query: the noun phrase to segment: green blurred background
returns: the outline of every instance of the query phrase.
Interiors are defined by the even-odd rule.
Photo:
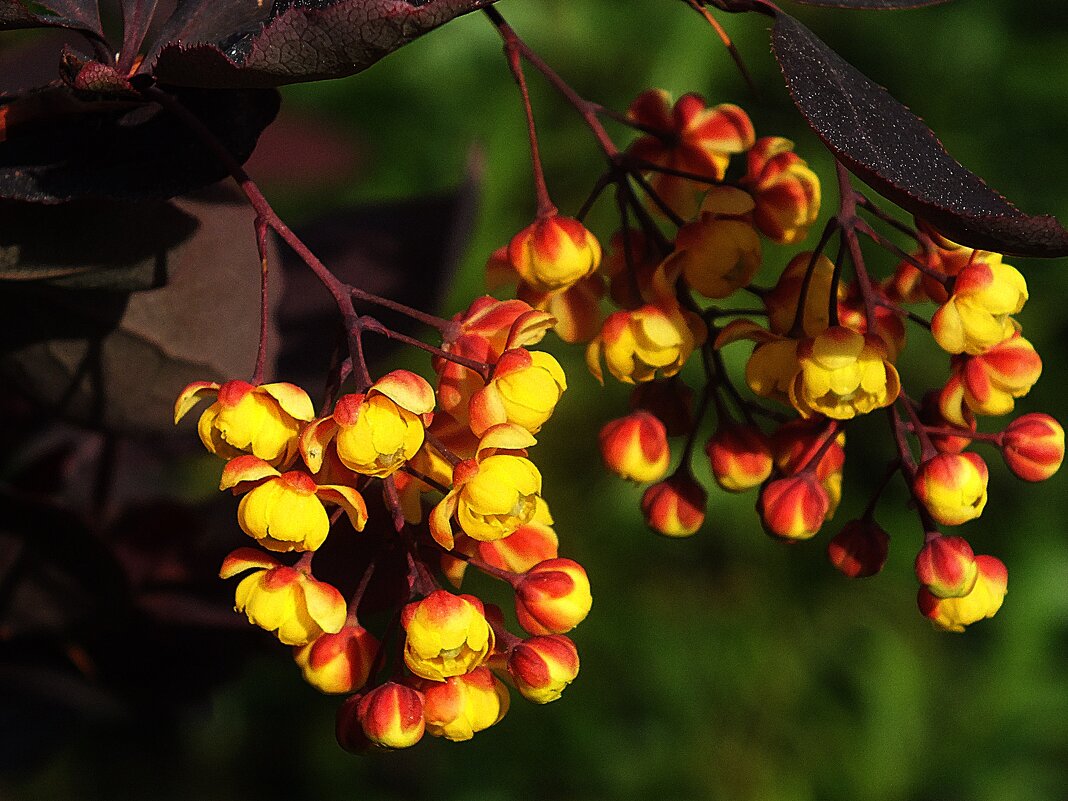
[[[626,407],[620,387],[599,388],[582,366],[580,350],[552,344],[569,370],[571,388],[536,449],[565,555],[582,561],[593,579],[595,610],[575,634],[582,658],[582,674],[560,702],[538,708],[516,699],[504,722],[463,745],[428,738],[410,752],[353,757],[333,743],[333,701],[307,688],[281,649],[251,663],[240,679],[186,712],[179,733],[151,748],[153,721],[78,729],[67,747],[35,772],[0,786],[0,795],[13,798],[316,799],[719,799],[735,801],[1062,801],[1068,797],[1068,547],[1064,475],[1036,488],[1014,481],[991,450],[991,501],[982,519],[963,530],[978,552],[994,553],[1010,566],[1010,593],[999,615],[961,635],[937,634],[917,613],[911,562],[922,538],[899,481],[887,495],[877,518],[893,537],[891,559],[880,576],[852,583],[835,573],[823,555],[827,537],[862,508],[891,448],[880,421],[856,425],[846,467],[844,503],[827,532],[807,544],[787,548],[762,534],[752,508],[754,497],[710,492],[708,523],[690,540],[666,541],[645,530],[637,506],[641,491],[603,474],[595,432]],[[443,310],[451,314],[480,292],[485,256],[529,220],[533,207],[525,133],[517,94],[491,26],[477,15],[460,19],[351,79],[286,89],[285,105],[292,117],[311,117],[350,136],[360,165],[356,181],[326,192],[269,187],[283,214],[296,223],[335,207],[446,190],[460,183],[473,145],[486,157],[473,239]],[[793,8],[821,36],[925,119],[955,156],[1026,210],[1068,217],[1068,25],[1053,22],[1061,3],[961,0],[935,9],[885,13]],[[713,102],[738,102],[750,112],[759,134],[790,136],[832,191],[830,161],[790,104],[767,46],[766,20],[756,15],[723,18],[763,92],[752,98],[708,27],[681,3],[596,0],[503,0],[498,7],[520,33],[584,95],[622,110],[646,86],[702,93]],[[1032,291],[1021,322],[1045,359],[1045,375],[1019,408],[1066,418],[1065,264],[1018,260]],[[599,155],[578,118],[531,72],[530,77],[551,192],[563,210],[574,213],[601,168]],[[912,393],[939,382],[945,364],[915,335],[902,372]],[[610,203],[590,217],[599,234],[610,234]],[[771,250],[769,274],[785,264],[786,252]]]

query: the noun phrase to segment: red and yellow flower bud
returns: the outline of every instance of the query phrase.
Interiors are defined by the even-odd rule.
[[[627,113],[632,121],[662,133],[644,136],[635,141],[627,151],[633,158],[676,170],[694,173],[719,181],[724,178],[731,154],[743,153],[754,145],[755,135],[751,121],[742,109],[728,103],[709,108],[701,97],[695,94],[685,94],[672,107],[669,94],[662,90],[647,90],[634,99]],[[685,218],[692,217],[697,209],[697,194],[707,189],[707,185],[656,171],[650,178],[653,189],[676,213]]]
[[[524,282],[537,292],[555,292],[567,289],[596,270],[601,261],[601,247],[595,236],[576,219],[554,215],[536,221],[513,237],[508,247],[508,258]]]
[[[862,518],[848,522],[829,542],[827,550],[829,559],[836,569],[849,578],[860,578],[872,576],[880,572],[887,559],[890,539],[888,533],[872,519]]]
[[[762,253],[759,237],[750,223],[744,219],[728,218],[703,212],[698,220],[681,228],[676,236],[676,251],[671,258],[690,287],[705,297],[717,299],[726,298],[739,289],[751,283],[761,263]],[[746,199],[747,211],[752,211],[752,199],[744,192],[733,190]]]
[[[669,537],[685,537],[696,533],[703,525],[707,500],[707,494],[703,487],[692,478],[684,474],[677,474],[649,487],[645,492],[641,500],[641,509],[647,525],[656,533]]]
[[[709,459],[713,476],[719,486],[729,492],[743,492],[759,486],[770,476],[774,466],[774,462],[768,438],[756,427],[749,425],[729,424],[720,426],[707,443],[705,449]]]
[[[860,334],[842,326],[833,326],[812,339],[803,340],[797,347],[799,371],[789,387],[790,401],[803,416],[818,414],[835,419],[849,419],[889,405],[895,401],[900,391],[900,381],[897,371],[889,361],[885,343],[880,337]]]
[[[356,705],[356,715],[365,736],[373,744],[381,748],[392,749],[408,748],[416,744],[425,732],[424,695],[413,688],[393,682],[387,682],[365,694]]]
[[[974,355],[983,353],[1011,336],[1017,330],[1010,316],[1020,311],[1028,297],[1026,281],[1015,268],[996,260],[974,261],[960,271],[955,282],[952,296],[936,311],[931,321],[931,332],[939,346],[951,354],[966,353]]]
[[[830,500],[827,492],[812,472],[806,471],[796,475],[774,480],[765,485],[760,495],[757,508],[764,526],[768,533],[779,538],[789,540],[807,540],[814,536],[822,526],[830,511]]]
[[[407,604],[402,613],[401,622],[407,634],[404,649],[404,663],[417,676],[434,681],[440,681],[469,672],[483,663],[492,651],[494,644],[494,634],[485,617],[481,601],[470,595],[455,595],[444,590],[437,590],[420,601]]]
[[[476,553],[481,560],[493,567],[512,573],[524,573],[539,563],[558,556],[558,538],[552,527],[553,520],[548,505],[539,497],[533,519],[528,523],[521,526],[505,538],[488,542],[476,542]]]
[[[942,525],[954,526],[978,518],[985,507],[987,500],[988,469],[981,457],[972,451],[957,454],[947,453],[938,454],[922,464],[917,472],[913,487],[914,494],[924,505],[935,521]]]
[[[613,376],[619,381],[630,384],[650,381],[658,377],[669,377],[678,373],[696,345],[702,343],[707,331],[699,318],[675,305],[646,305],[636,309],[616,311],[606,319],[599,334],[587,347],[586,362],[592,374],[603,383],[602,358]]]
[[[578,652],[573,642],[563,635],[546,635],[532,637],[515,645],[510,652],[507,663],[507,669],[521,695],[534,703],[545,704],[559,699],[564,690],[577,676],[580,665]]]
[[[1011,413],[1015,405],[1015,399],[1026,395],[1042,374],[1042,361],[1030,342],[1016,333],[982,354],[974,356],[958,356],[953,359],[953,373],[944,390],[944,406],[957,420],[966,414],[962,405],[975,414],[997,416]]]
[[[961,633],[966,626],[992,616],[1000,609],[1007,591],[1007,569],[1001,561],[990,555],[979,555],[974,558],[977,570],[974,586],[966,595],[959,597],[939,598],[926,587],[919,588],[917,601],[922,614],[930,619],[937,629]]]
[[[306,681],[325,694],[349,694],[361,689],[368,681],[371,668],[379,648],[379,643],[373,635],[357,623],[343,626],[339,632],[331,634],[327,633],[308,643],[295,649],[294,658]]]
[[[920,551],[915,561],[915,572],[918,579],[932,595],[941,598],[962,597],[971,592],[975,584],[978,570],[973,550],[964,538],[937,536],[928,541]]]
[[[209,452],[228,460],[246,453],[251,454],[277,467],[286,467],[296,459],[301,424],[314,419],[314,409],[308,394],[293,384],[277,383],[254,386],[243,381],[230,381],[221,385],[208,382],[193,382],[182,391],[175,403],[174,422],[179,422],[203,397],[214,396],[218,399],[203,412],[198,423],[198,434]]]
[[[329,584],[317,580],[304,571],[283,565],[274,557],[252,548],[240,548],[231,553],[224,561],[219,574],[221,578],[229,578],[248,570],[255,571],[241,580],[235,591],[235,608],[245,613],[251,623],[275,634],[282,643],[288,645],[303,645],[325,633],[337,633],[343,627],[347,614],[347,605],[340,592]]]
[[[1039,413],[1033,413],[1022,416],[1011,422],[1002,435],[1002,453],[1007,466],[1015,475],[1023,480],[1035,482],[1048,479],[1058,471],[1064,459],[1065,449],[1065,436],[1063,427],[1051,416]]]
[[[552,414],[566,387],[566,378],[562,368],[553,356],[543,351],[530,351],[520,348],[506,351],[497,362],[489,383],[470,398],[469,413],[471,429],[478,437],[494,425],[505,423],[515,424],[535,434]]]
[[[341,485],[318,485],[310,475],[302,471],[279,472],[268,463],[251,455],[244,455],[228,462],[223,472],[220,489],[231,489],[236,493],[248,492],[239,503],[237,515],[241,529],[269,550],[277,552],[300,551],[314,551],[321,546],[330,530],[330,521],[323,504],[327,502],[343,508],[355,530],[362,531],[367,520],[367,509],[363,498],[355,488]]]
[[[423,684],[424,712],[427,733],[454,741],[465,741],[470,739],[478,732],[488,728],[501,720],[509,708],[510,697],[507,688],[485,667],[479,667],[467,673],[447,678],[444,682],[427,682]]]
[[[570,559],[556,558],[539,563],[524,574],[515,582],[515,601],[518,620],[523,629],[533,635],[562,634],[568,632],[584,620],[592,606],[592,597],[588,577],[582,566]]]
[[[761,232],[770,239],[781,244],[792,244],[802,241],[819,214],[821,195],[819,179],[803,159],[793,152],[793,142],[779,137],[764,137],[757,140],[747,155],[748,170],[741,184],[752,193],[755,201],[754,222]]]
[[[624,417],[609,422],[601,430],[599,437],[601,454],[606,468],[622,478],[640,483],[656,482],[666,474],[671,456],[665,427],[661,421],[649,412],[637,411]]]

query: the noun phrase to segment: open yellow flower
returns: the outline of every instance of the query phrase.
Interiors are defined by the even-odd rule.
[[[312,472],[320,472],[328,444],[334,440],[339,458],[347,468],[363,475],[386,477],[395,472],[417,453],[425,439],[425,426],[429,423],[435,400],[433,388],[420,376],[405,370],[396,370],[375,382],[366,392],[346,395],[339,399],[331,416],[315,421],[304,430],[300,442],[301,453]]]
[[[954,284],[953,293],[932,317],[931,332],[939,346],[951,354],[966,353],[975,355],[983,353],[1012,336],[1017,329],[1010,315],[1020,312],[1028,297],[1026,281],[1019,271],[995,257],[971,263],[960,271]]]
[[[666,304],[651,304],[632,310],[616,311],[606,319],[599,334],[589,345],[586,352],[586,363],[592,374],[603,384],[602,358],[613,376],[622,382],[630,384],[647,382],[659,377],[669,377],[678,373],[697,345],[703,342],[706,332],[703,322],[696,316],[682,310],[678,306]]]
[[[483,437],[475,457],[461,462],[453,470],[453,487],[435,507],[430,516],[430,530],[435,540],[446,549],[452,549],[455,540],[451,521],[455,518],[463,532],[477,541],[495,541],[508,536],[535,518],[542,489],[542,478],[539,470],[530,460],[516,453],[536,442],[527,430],[508,424],[500,424],[489,429]]]
[[[367,520],[367,509],[363,498],[355,488],[341,485],[318,485],[308,473],[296,470],[280,473],[267,463],[253,456],[246,455],[230,461],[225,467],[219,489],[232,489],[235,494],[246,493],[238,507],[238,521],[243,531],[269,550],[278,552],[297,551],[314,551],[321,546],[330,530],[330,522],[323,502],[339,506],[345,511],[354,529],[361,532]]]
[[[203,397],[215,396],[217,400],[203,412],[198,423],[198,432],[206,450],[225,459],[233,459],[244,453],[249,453],[277,467],[285,467],[293,462],[297,454],[299,436],[302,424],[314,418],[314,410],[310,398],[301,388],[289,383],[277,383],[255,386],[246,382],[234,380],[221,384],[210,382],[194,382],[183,389],[175,403],[174,422],[178,423]]]
[[[880,337],[864,335],[841,326],[832,326],[812,339],[804,340],[798,345],[797,354],[800,369],[789,388],[790,401],[803,416],[819,414],[835,419],[849,419],[889,405],[896,400],[900,391],[900,380],[896,369],[887,359],[886,345]]]
[[[283,565],[274,557],[252,548],[240,548],[230,554],[224,561],[219,574],[224,579],[249,570],[254,570],[238,584],[235,594],[235,608],[245,613],[250,622],[274,633],[284,645],[302,646],[325,633],[338,633],[343,626],[347,615],[347,605],[341,593],[331,585],[317,580],[303,570]]]

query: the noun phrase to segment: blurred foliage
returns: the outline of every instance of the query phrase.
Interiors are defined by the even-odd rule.
[[[204,704],[188,709],[176,733],[146,719],[109,718],[77,726],[63,750],[0,782],[0,797],[35,799],[443,799],[730,799],[734,801],[1062,801],[1068,797],[1068,547],[1064,535],[1065,475],[1035,488],[1014,481],[991,450],[991,502],[981,521],[966,528],[977,552],[995,553],[1010,566],[1010,593],[999,615],[960,636],[935,633],[915,610],[911,560],[922,539],[903,487],[895,482],[878,518],[893,536],[891,559],[881,576],[854,583],[841,578],[824,559],[826,535],[789,548],[762,535],[749,497],[711,493],[709,521],[697,537],[664,541],[645,530],[636,505],[641,492],[602,474],[595,432],[626,405],[620,388],[599,389],[583,368],[579,349],[556,348],[570,370],[571,389],[537,449],[564,550],[587,566],[594,583],[595,611],[576,634],[583,665],[579,679],[557,704],[537,709],[517,698],[503,723],[463,745],[428,739],[410,752],[352,758],[333,744],[333,700],[316,695],[277,647]],[[955,156],[1028,212],[1068,216],[1068,160],[1063,152],[1068,119],[1068,29],[1054,0],[1020,4],[1007,0],[963,0],[927,10],[883,14],[797,8],[804,22],[929,122]],[[340,205],[428,194],[460,183],[472,146],[485,153],[483,196],[467,258],[443,309],[451,313],[480,293],[484,257],[523,225],[534,209],[521,107],[493,29],[478,15],[456,21],[354,78],[286,89],[284,109],[348,131],[361,165],[353,182],[328,194],[269,187],[283,215],[299,223]],[[711,31],[680,3],[549,0],[506,2],[499,7],[516,29],[584,95],[620,109],[650,84],[741,104],[751,113],[759,133],[788,135],[831,187],[831,162],[790,105],[768,50],[765,19],[751,14],[724,20],[763,92],[751,98]],[[1032,294],[1022,322],[1045,360],[1045,376],[1020,408],[1068,418],[1064,263],[1023,262]],[[575,211],[602,166],[581,121],[532,72],[531,81],[551,192],[564,211]],[[880,445],[848,449],[845,502],[828,532],[860,511],[891,450],[881,418],[858,425],[852,439]],[[906,369],[911,381],[940,381],[943,363],[912,352]],[[590,218],[602,236],[611,232],[611,206],[605,202]],[[772,250],[768,269],[781,268],[786,254]],[[201,670],[213,670],[212,653],[202,654]]]

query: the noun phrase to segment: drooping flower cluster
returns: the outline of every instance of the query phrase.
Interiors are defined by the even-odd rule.
[[[987,466],[969,447],[974,440],[999,446],[1012,473],[1032,482],[1053,475],[1064,457],[1063,429],[1048,415],[1024,415],[1000,433],[979,434],[976,417],[1009,414],[1039,377],[1042,362],[1014,319],[1027,299],[1026,280],[999,255],[957,246],[923,224],[916,230],[891,219],[896,232],[909,235],[916,247],[883,282],[873,279],[864,262],[861,236],[903,254],[857,215],[861,208],[883,223],[890,218],[846,184],[839,214],[829,223],[817,249],[794,254],[769,288],[754,283],[765,263],[765,242],[792,246],[804,240],[820,212],[821,182],[785,138],[758,137],[745,111],[731,104],[711,106],[692,93],[672,104],[666,92],[651,89],[634,100],[627,115],[641,134],[620,158],[645,193],[646,207],[636,202],[629,184],[617,184],[622,223],[597,271],[597,258],[575,259],[575,247],[539,246],[531,228],[521,234],[525,252],[500,251],[489,261],[490,278],[511,274],[523,297],[540,290],[543,308],[567,308],[568,322],[559,332],[566,341],[587,341],[585,361],[602,384],[607,376],[634,387],[630,413],[604,425],[598,439],[606,468],[625,479],[647,485],[640,508],[650,528],[667,537],[686,537],[703,527],[709,495],[690,464],[705,417],[715,415],[713,431],[704,448],[715,484],[728,493],[757,490],[756,510],[767,534],[785,541],[809,540],[833,517],[841,500],[846,426],[857,418],[884,410],[893,432],[888,478],[901,472],[919,508],[926,554],[955,538],[942,538],[937,526],[956,526],[979,517],[987,502]],[[956,631],[997,611],[1005,592],[1005,568],[992,556],[973,559],[969,580],[951,588],[921,574],[920,609],[940,628]],[[828,544],[829,560],[848,577],[877,574],[887,558],[890,536],[873,519],[881,489],[860,518],[848,522]],[[907,394],[896,363],[906,344],[905,323],[911,319],[949,356],[949,379],[917,402]],[[729,376],[721,349],[745,339],[754,343],[743,378],[756,399],[745,398]],[[695,393],[682,377],[690,360],[702,363],[703,391]],[[552,286],[531,278],[531,264],[568,279]],[[935,303],[929,322],[909,304]],[[671,437],[685,437],[674,471]],[[570,242],[590,241],[569,219]],[[616,308],[601,319],[599,299],[607,296]],[[823,253],[836,234],[840,243],[834,260]],[[918,460],[907,444],[912,436],[921,446]],[[756,297],[761,307],[746,311],[746,296]]]
[[[531,350],[555,320],[524,302],[483,297],[451,321],[442,321],[443,341],[434,360],[437,387],[408,370],[396,370],[328,402],[318,416],[307,393],[291,384],[195,383],[183,390],[174,407],[176,423],[206,397],[214,398],[197,427],[207,450],[227,460],[219,487],[241,497],[237,511],[238,527],[262,548],[240,547],[229,554],[219,574],[224,578],[243,576],[235,591],[235,608],[294,650],[294,660],[308,682],[323,692],[351,696],[338,710],[337,739],[348,749],[409,747],[425,734],[463,741],[500,720],[508,710],[509,693],[500,676],[537,704],[557,699],[579,670],[577,649],[565,635],[586,617],[593,602],[585,569],[560,555],[551,513],[542,495],[542,477],[528,452],[567,387],[560,364],[545,351]],[[527,638],[509,633],[498,608],[476,597],[441,588],[444,581],[458,588],[471,565],[512,586],[516,616]],[[400,623],[373,634],[360,623],[360,603],[369,597],[406,600],[395,610]],[[356,564],[337,564],[331,541],[353,535],[367,539]],[[364,496],[379,482],[388,514],[373,521]],[[312,560],[322,552],[332,575],[348,575],[356,581],[329,583],[314,575]],[[335,533],[342,512],[352,531]],[[293,563],[282,560],[291,551],[301,555]]]

